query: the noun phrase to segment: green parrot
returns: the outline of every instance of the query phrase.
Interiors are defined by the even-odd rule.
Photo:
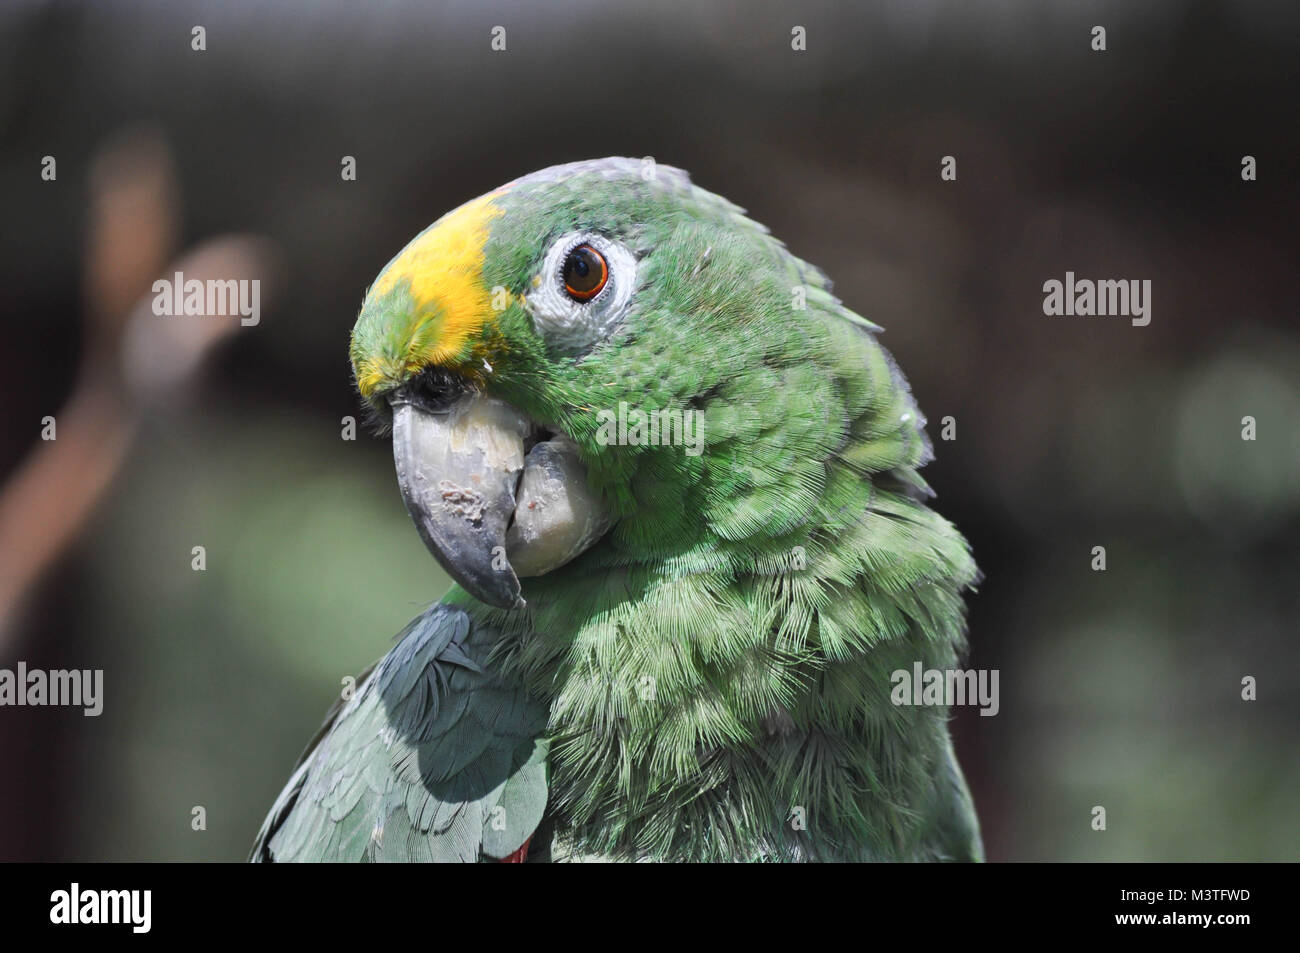
[[[918,471],[933,455],[906,381],[868,323],[832,296],[829,281],[726,200],[693,185],[683,171],[644,160],[614,158],[555,166],[514,181],[443,216],[390,260],[367,293],[351,337],[350,357],[360,398],[392,441],[399,488],[424,543],[457,584],[399,635],[395,646],[331,712],[259,831],[252,858],[265,861],[890,861],[983,859],[977,819],[949,737],[945,707],[894,703],[892,672],[953,668],[965,643],[964,594],[979,578],[966,541],[926,504],[932,493]]]

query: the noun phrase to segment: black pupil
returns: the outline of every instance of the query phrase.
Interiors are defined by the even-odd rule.
[[[564,272],[565,284],[574,292],[582,293],[594,290],[600,279],[601,268],[593,250],[584,246],[576,249],[570,253],[566,261]]]

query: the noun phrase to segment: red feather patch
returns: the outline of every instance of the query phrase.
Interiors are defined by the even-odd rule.
[[[526,861],[529,846],[531,839],[531,834],[518,850],[501,859],[499,862],[504,863],[522,863]]]

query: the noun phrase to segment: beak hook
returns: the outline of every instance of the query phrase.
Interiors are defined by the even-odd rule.
[[[502,609],[518,609],[524,606],[519,580],[506,554],[506,534],[514,515],[516,490],[524,467],[524,441],[531,427],[527,419],[504,402],[471,393],[440,411],[426,410],[404,396],[392,398],[394,458],[399,486],[407,508],[427,548],[455,581],[483,603]]]

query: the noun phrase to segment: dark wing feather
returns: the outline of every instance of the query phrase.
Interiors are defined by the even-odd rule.
[[[472,623],[464,611],[438,604],[412,622],[350,700],[338,702],[272,808],[258,835],[251,859],[258,861],[474,861],[507,856],[523,845],[540,824],[546,803],[546,707],[485,666],[498,632]]]

